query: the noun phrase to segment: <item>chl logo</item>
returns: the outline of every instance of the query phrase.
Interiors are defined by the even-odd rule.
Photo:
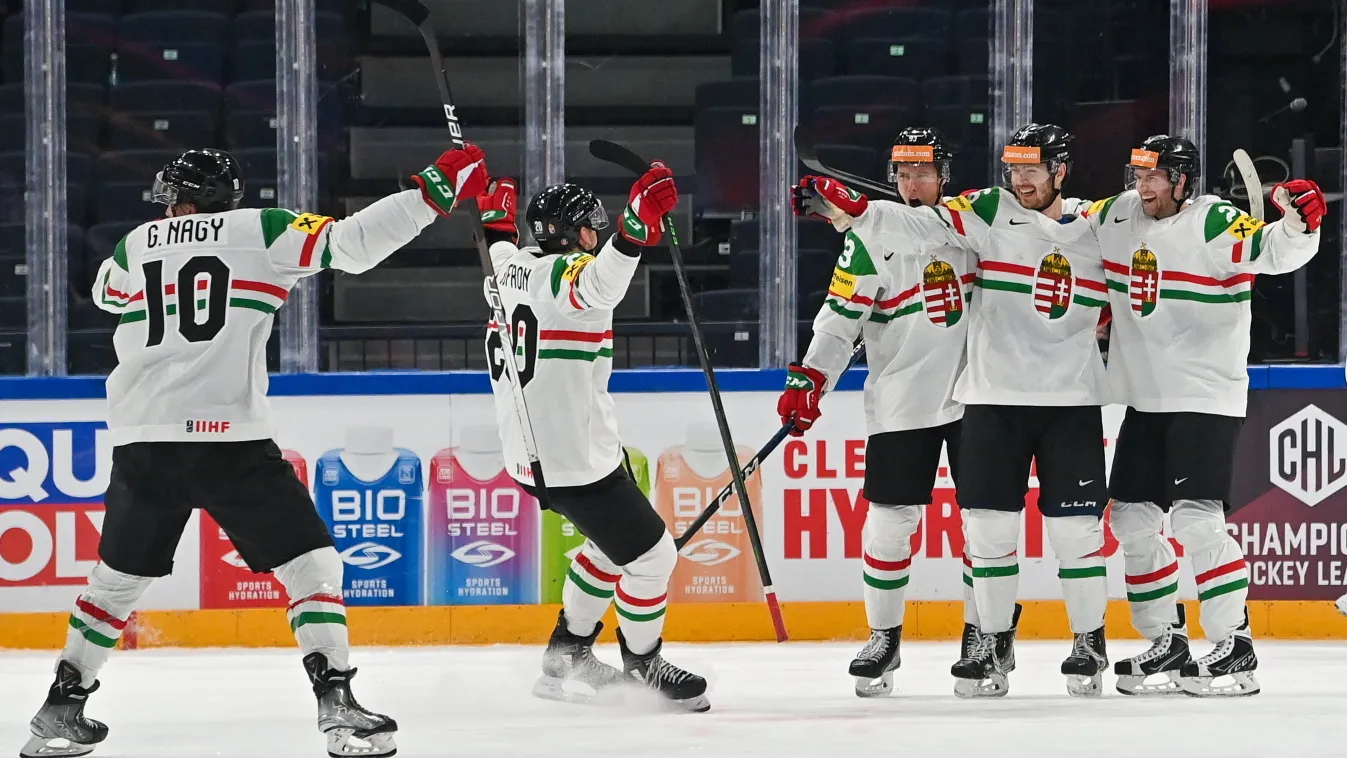
[[[1315,506],[1347,485],[1347,425],[1311,403],[1270,430],[1269,476],[1271,483],[1291,494],[1309,506]]]
[[[479,568],[489,568],[508,561],[515,556],[515,552],[509,548],[486,540],[479,540],[461,546],[449,555],[455,559],[465,564]]]
[[[681,555],[689,560],[706,567],[713,567],[727,562],[742,554],[739,549],[731,545],[711,539],[702,539],[688,545],[681,551]]]
[[[341,556],[345,564],[365,570],[371,570],[383,567],[394,562],[402,557],[400,552],[388,546],[366,541],[352,546],[341,552]]]

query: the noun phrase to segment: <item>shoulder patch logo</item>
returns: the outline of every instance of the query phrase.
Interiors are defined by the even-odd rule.
[[[948,327],[959,323],[964,311],[963,295],[958,275],[952,265],[940,259],[934,258],[923,270],[923,291],[926,314],[933,324],[943,327]]]
[[[334,220],[330,217],[313,214],[305,213],[298,216],[290,225],[290,227],[306,234],[311,235],[317,234],[327,222]]]
[[[1240,213],[1225,231],[1230,235],[1238,240],[1246,240],[1264,226],[1265,222],[1257,219],[1247,214]]]
[[[1088,217],[1093,217],[1102,211],[1108,202],[1108,198],[1094,201],[1085,212],[1084,215]]]
[[[857,281],[855,276],[844,271],[840,268],[835,268],[831,280],[829,288],[829,294],[839,296],[849,301],[855,295]]]
[[[1051,321],[1065,316],[1071,301],[1073,280],[1071,265],[1068,259],[1060,253],[1060,249],[1055,249],[1043,258],[1038,268],[1034,291],[1035,309]]]
[[[949,199],[944,206],[954,211],[967,212],[974,210],[972,204],[968,197],[963,196],[959,196]]]
[[[582,271],[595,260],[594,256],[587,254],[581,254],[570,260],[562,275],[562,279],[570,282],[574,282]]]

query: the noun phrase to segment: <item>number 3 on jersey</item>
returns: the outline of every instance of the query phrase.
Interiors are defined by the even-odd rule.
[[[516,366],[521,386],[527,386],[534,374],[538,345],[538,320],[529,305],[521,304],[515,307],[510,318],[513,346],[517,357]],[[505,371],[505,357],[499,332],[492,328],[487,337],[486,347],[491,376],[494,381],[501,381]]]
[[[178,331],[186,341],[193,343],[205,342],[214,338],[224,326],[228,314],[230,279],[230,268],[220,259],[213,256],[193,256],[178,270],[175,282],[164,283],[163,260],[148,261],[143,264],[148,331],[146,347],[161,344],[165,335],[165,316],[176,316]],[[175,302],[166,302],[168,297],[173,297]]]

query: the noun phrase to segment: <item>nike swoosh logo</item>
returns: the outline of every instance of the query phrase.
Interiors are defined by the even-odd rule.
[[[1025,220],[1012,219],[1008,221],[1010,225],[1021,225],[1030,223],[1029,221]]]
[[[885,261],[889,260],[893,257],[894,253],[888,253],[883,256],[883,257]]]
[[[1078,486],[1084,487],[1092,483],[1093,479],[1088,480],[1078,480]]]
[[[1178,485],[1187,480],[1190,477],[1182,477],[1184,478],[1175,479],[1173,483],[1174,485]]]
[[[1114,223],[1122,223],[1128,220],[1129,220],[1130,217],[1127,217],[1123,218],[1117,218],[1113,219]]]

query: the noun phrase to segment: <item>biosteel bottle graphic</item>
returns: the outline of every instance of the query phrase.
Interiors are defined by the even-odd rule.
[[[507,472],[497,429],[493,426],[464,427],[459,444],[439,451],[431,461],[430,501],[428,550],[430,582],[428,602],[432,604],[476,605],[509,604],[536,604],[539,600],[539,510],[536,500],[522,489]]]
[[[223,530],[204,509],[200,511],[201,547],[200,553],[201,577],[200,602],[203,609],[223,609],[261,607],[285,607],[288,601],[284,587],[271,573],[259,574],[253,573],[244,562]],[[308,490],[309,484],[307,463],[301,454],[290,450],[282,450],[282,456],[294,469],[299,479]]]
[[[421,460],[414,451],[393,446],[393,430],[388,427],[353,427],[347,430],[344,448],[329,450],[316,461],[314,486],[316,507],[331,531],[336,547],[344,562],[343,595],[347,605],[419,605],[423,603],[424,571],[422,562],[424,485]]]
[[[575,555],[584,544],[585,538],[568,519],[553,511],[542,511],[542,582],[540,591],[542,603],[562,603],[562,591],[566,574]],[[644,453],[633,447],[625,447],[625,465],[629,466],[629,472],[647,498],[651,496],[649,462]]]
[[[739,501],[735,495],[710,519],[682,551],[669,588],[669,602],[732,602],[761,600],[763,595]],[[688,427],[684,444],[666,450],[658,459],[655,484],[657,509],[675,538],[680,537],[705,508],[732,481],[717,426],[710,424],[695,424]],[[756,472],[746,483],[760,530],[766,531],[760,473]],[[754,450],[739,445],[736,451],[741,465],[752,457]]]

